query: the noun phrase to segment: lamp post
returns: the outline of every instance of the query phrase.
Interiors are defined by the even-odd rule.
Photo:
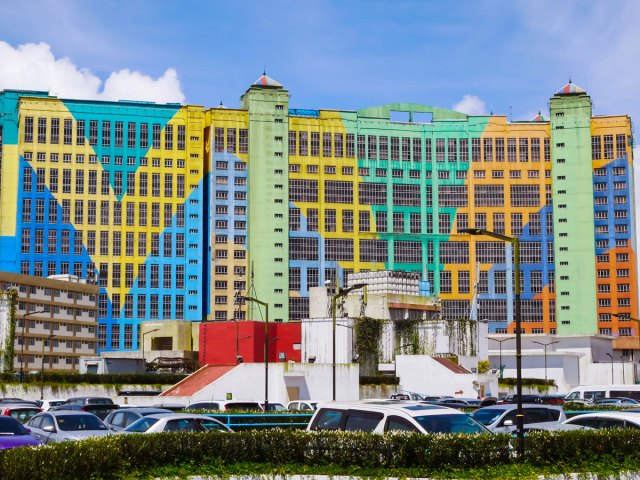
[[[512,340],[516,337],[511,337],[503,339],[488,338],[493,341],[499,342],[499,363],[500,379],[504,378],[503,377],[502,353],[502,343],[511,340]]]
[[[610,315],[617,318],[621,321],[632,321],[637,322],[640,328],[640,319],[633,317],[629,314],[628,313],[624,314],[612,313]],[[625,377],[624,379],[625,374],[624,372],[625,368],[624,355],[621,355],[622,370],[623,378],[623,383],[625,383]],[[630,360],[633,361],[633,359]]]
[[[461,229],[459,233],[465,233],[474,236],[486,236],[509,243],[513,245],[514,268],[515,280],[515,328],[516,350],[516,383],[517,405],[516,421],[517,431],[517,453],[520,460],[524,460],[524,417],[522,405],[522,351],[521,318],[521,307],[520,294],[521,294],[520,275],[519,239],[482,229]]]
[[[26,338],[25,337],[26,319],[28,316],[47,312],[44,310],[38,310],[40,311],[29,312],[25,312],[22,316],[23,325],[22,326],[22,334],[21,355],[20,378],[20,382],[23,382],[24,378],[24,371],[25,359],[24,350],[25,342]]]
[[[336,401],[336,311],[337,299],[345,296],[350,292],[357,289],[365,288],[368,285],[364,283],[359,283],[346,288],[339,288],[337,293],[333,294],[331,300],[332,322],[332,397],[333,401]]]
[[[612,354],[608,353],[605,354],[610,358],[611,368],[611,383],[614,384],[614,367],[613,358]]]
[[[240,296],[237,298],[247,301],[257,303],[265,308],[265,333],[264,352],[265,374],[265,411],[268,411],[268,386],[269,364],[269,358],[268,354],[269,348],[269,340],[268,336],[269,334],[268,330],[269,314],[268,315],[269,310],[268,303],[262,301],[252,297],[246,296]]]
[[[544,364],[545,384],[547,381],[547,347],[554,344],[560,343],[560,341],[554,341],[547,343],[545,343],[534,341],[531,342],[542,346],[543,346],[544,350]]]
[[[52,334],[49,334],[46,339],[46,341],[43,337],[42,345],[41,368],[41,377],[40,394],[41,400],[44,400],[43,392],[44,388],[44,359],[45,347],[46,343],[50,342],[53,337],[54,339],[56,335]]]
[[[152,333],[156,332],[160,330],[161,329],[157,328],[142,333],[142,341],[141,345],[142,357],[145,371],[146,373],[145,347],[145,343],[144,341],[146,335]]]

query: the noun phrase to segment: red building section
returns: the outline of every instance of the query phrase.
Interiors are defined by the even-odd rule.
[[[215,321],[213,322],[202,322],[200,326],[199,345],[199,361],[201,365],[234,365],[241,362],[250,363],[264,363],[265,333],[265,323],[256,321]],[[301,362],[301,325],[298,321],[288,323],[268,323],[269,351],[269,362]]]

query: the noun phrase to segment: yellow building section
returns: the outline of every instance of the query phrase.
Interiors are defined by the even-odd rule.
[[[51,169],[58,169],[58,187],[51,194],[61,206],[64,200],[70,200],[70,222],[77,233],[82,232],[83,244],[87,247],[88,231],[96,231],[96,242],[95,253],[89,254],[97,269],[102,262],[109,265],[110,280],[112,264],[132,264],[136,278],[139,266],[147,261],[152,248],[152,234],[162,235],[164,231],[172,231],[169,226],[165,227],[165,205],[171,205],[171,216],[176,215],[177,205],[186,205],[191,192],[199,188],[204,174],[202,164],[202,110],[198,107],[181,107],[166,125],[186,125],[185,150],[175,150],[165,150],[165,143],[161,142],[160,149],[149,148],[144,156],[148,164],[143,165],[140,158],[136,159],[138,166],[135,170],[135,191],[131,194],[126,193],[126,167],[119,166],[112,170],[105,168],[87,139],[83,145],[63,145],[61,131],[59,144],[50,144],[47,130],[47,143],[35,143],[36,135],[34,131],[34,143],[25,143],[23,128],[20,132],[20,155],[32,153],[30,164],[34,171],[44,168],[46,173],[44,185],[51,191]],[[62,118],[71,118],[72,114],[61,100],[50,98],[22,100],[20,105],[21,115],[47,118],[49,124],[51,117]],[[102,190],[102,172],[123,171],[123,194],[119,201],[114,191],[113,176],[109,175],[110,183],[107,195]],[[123,287],[112,287],[113,282],[109,281],[105,288],[111,299],[115,293],[126,294],[129,290],[123,281],[119,282]],[[125,240],[127,232],[134,232],[134,244],[133,255],[125,255]],[[121,232],[121,255],[113,255],[113,232]],[[95,224],[87,224],[89,200],[96,200]],[[100,232],[109,232],[108,255],[101,254]],[[89,170],[97,171],[96,194],[89,194]],[[71,170],[71,191],[63,193],[63,170]],[[158,196],[152,196],[152,174],[160,174],[160,192]],[[106,225],[101,223],[101,202],[108,202],[109,220]],[[121,202],[121,225],[117,226],[113,223],[115,204]],[[147,204],[147,226],[140,226],[140,204]],[[165,174],[172,174],[171,197],[165,197]],[[83,200],[82,223],[75,223],[78,213],[75,209],[77,200]],[[147,174],[147,196],[139,196],[141,177]],[[85,177],[83,193],[77,193],[76,187],[78,172]],[[159,204],[160,217],[155,227],[152,219],[153,204]],[[178,175],[184,175],[184,197],[178,197]],[[142,232],[146,233],[146,247],[143,255],[139,255],[140,236]],[[133,202],[135,215],[133,220],[127,220],[127,206]],[[58,161],[51,163],[51,153],[58,154]],[[44,161],[37,161],[38,153],[45,153]],[[77,163],[78,154],[83,157],[83,163]],[[64,155],[70,155],[70,161],[64,162]],[[123,119],[115,114],[111,120]],[[120,273],[124,279],[125,271],[123,267]],[[185,252],[188,237],[185,233]],[[74,122],[73,136],[77,135]],[[163,139],[166,126],[160,134]],[[124,157],[123,166],[128,161]],[[185,226],[189,222],[185,217]],[[114,156],[109,161],[114,162]]]
[[[204,111],[205,136],[205,155],[210,166],[211,198],[211,205],[204,208],[210,212],[211,223],[210,242],[212,246],[210,289],[211,307],[210,320],[238,318],[238,312],[246,312],[246,305],[234,305],[234,297],[237,290],[241,290],[244,295],[248,286],[247,243],[247,230],[235,229],[235,220],[248,222],[247,193],[242,200],[242,192],[248,192],[248,178],[246,167],[249,162],[248,150],[242,149],[240,143],[240,130],[248,130],[248,111],[218,107]],[[227,209],[227,214],[221,214],[216,211],[216,192],[218,188],[227,192],[228,197],[226,201],[220,200],[221,206]],[[216,129],[222,129],[222,143],[216,143]],[[216,166],[217,161],[227,162],[227,170],[221,170]],[[245,244],[236,244],[234,240],[238,236],[245,236]],[[215,227],[220,220],[227,222],[227,228],[221,229]],[[239,160],[245,164],[244,170],[238,170],[235,165]],[[235,136],[229,137],[229,130],[235,130]],[[236,138],[233,146],[231,138]],[[236,198],[236,192],[241,195]],[[224,311],[226,316],[220,316]]]
[[[468,196],[468,208],[458,208],[456,213],[467,214],[469,228],[481,228],[476,223],[476,214],[484,215],[486,222],[484,229],[497,232],[503,231],[507,235],[514,235],[511,214],[518,213],[522,215],[522,228],[526,228],[534,214],[540,214],[546,203],[546,191],[551,188],[551,160],[545,161],[544,139],[550,137],[550,123],[535,123],[531,122],[509,123],[506,116],[491,116],[480,139],[481,161],[477,162],[470,161],[466,181]],[[457,234],[456,219],[453,217],[451,241],[469,241],[469,264],[444,264],[444,270],[451,271],[452,293],[440,295],[445,300],[472,300],[474,293],[471,289],[469,294],[458,293],[458,272],[469,271],[471,288],[477,275],[476,242],[496,241],[489,237],[470,237],[465,234]],[[540,204],[536,206],[511,207],[510,186],[537,184],[540,189]],[[476,206],[474,188],[478,185],[503,185],[504,206]],[[528,142],[528,158],[523,162],[520,156],[520,138],[526,138]],[[539,160],[532,161],[531,138],[537,138],[539,142]],[[504,139],[503,160],[497,161],[496,138]],[[515,161],[509,161],[508,138],[515,139]],[[548,316],[548,298],[555,298],[555,294],[546,293],[543,309],[546,324]],[[491,156],[487,155],[484,145],[484,138],[492,139]],[[494,223],[494,214],[504,214],[502,227]],[[479,264],[480,271],[490,271],[494,264]],[[546,286],[543,291],[549,292]],[[539,298],[540,293],[534,297]]]
[[[313,180],[318,182],[318,202],[294,202],[295,206],[300,209],[303,216],[308,219],[308,209],[318,209],[318,232],[322,238],[353,239],[353,261],[337,261],[342,269],[351,269],[356,272],[363,269],[372,270],[385,270],[385,263],[360,262],[360,250],[359,239],[378,239],[375,229],[375,217],[371,205],[360,205],[358,201],[358,183],[361,179],[358,174],[358,162],[355,156],[351,158],[346,157],[346,136],[347,130],[341,117],[341,112],[321,109],[318,118],[289,116],[289,131],[295,131],[297,136],[295,153],[289,153],[290,174],[288,179]],[[344,181],[353,183],[353,202],[345,203],[324,203],[325,181]],[[309,156],[299,156],[299,131],[309,133]],[[369,211],[370,225],[370,232],[359,232],[359,211]],[[327,231],[325,227],[327,210],[336,210],[336,231]],[[353,211],[353,232],[344,232],[342,228],[344,211]],[[319,156],[311,156],[311,132],[319,132]],[[341,134],[343,138],[343,157],[335,157],[334,134]],[[323,146],[323,133],[331,133],[331,156],[325,156]],[[300,165],[292,170],[291,165]]]
[[[16,233],[17,205],[19,186],[19,152],[18,145],[2,144],[2,176],[0,188],[0,204],[3,208],[0,208],[0,237],[14,237]]]

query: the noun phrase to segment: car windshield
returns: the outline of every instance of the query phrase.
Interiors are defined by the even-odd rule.
[[[495,409],[481,409],[474,412],[470,414],[472,418],[484,425],[490,425],[496,421],[506,410],[504,409]]]
[[[128,432],[142,433],[147,431],[154,424],[160,420],[156,418],[143,417],[133,423],[124,430]]]
[[[488,431],[467,415],[462,414],[440,415],[429,415],[413,417],[427,432],[436,433],[463,433],[467,434],[478,433],[485,433]]]
[[[92,415],[61,415],[56,417],[57,422],[60,430],[67,431],[99,430],[107,430],[107,427],[96,417]]]
[[[12,436],[15,435],[29,435],[29,433],[19,422],[12,418],[8,417],[0,417],[0,435]]]

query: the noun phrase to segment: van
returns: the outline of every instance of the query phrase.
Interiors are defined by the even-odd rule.
[[[491,433],[485,427],[464,413],[451,408],[393,400],[361,403],[343,403],[339,402],[321,403],[311,419],[306,431],[320,431],[324,430],[343,431],[358,431],[382,434],[386,432],[401,431],[423,433],[462,433],[466,434]]]
[[[619,397],[625,397],[634,399],[640,401],[640,385],[635,385],[615,384],[613,385],[596,385],[580,386],[573,389],[565,396],[565,402],[570,402],[575,400],[579,400],[591,402],[604,398]]]

